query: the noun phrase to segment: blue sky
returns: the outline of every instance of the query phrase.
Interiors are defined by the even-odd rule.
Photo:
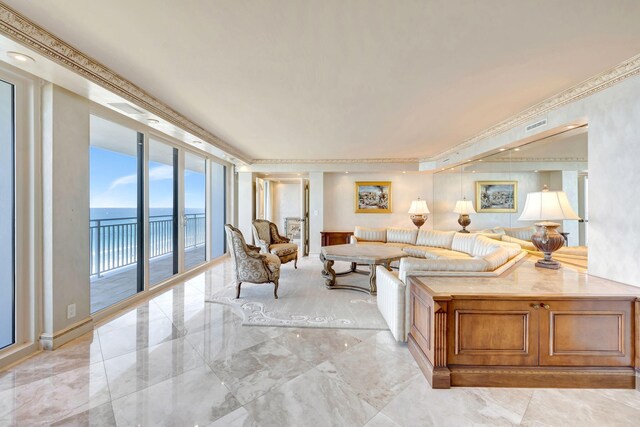
[[[136,157],[96,147],[90,147],[90,208],[136,208],[136,191],[137,172],[136,167]],[[154,162],[149,163],[149,202],[150,208],[168,208],[172,206],[172,197],[173,175],[172,166]],[[185,209],[201,209],[204,213],[205,201],[205,174],[189,171],[185,172]]]

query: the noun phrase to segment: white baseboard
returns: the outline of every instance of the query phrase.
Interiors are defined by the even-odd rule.
[[[40,334],[40,341],[41,345],[44,350],[54,350],[64,344],[93,330],[94,322],[92,317],[88,317],[85,319],[75,323],[53,334],[46,333]]]

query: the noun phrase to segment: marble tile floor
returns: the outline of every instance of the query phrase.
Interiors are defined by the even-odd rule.
[[[459,388],[448,390],[432,390],[404,345],[396,343],[388,331],[283,328],[242,326],[240,318],[227,306],[203,302],[205,295],[222,287],[232,285],[230,263],[226,261],[214,266],[208,271],[102,323],[92,332],[52,352],[42,352],[0,373],[0,426],[412,426],[517,425],[556,426],[613,426],[636,425],[640,416],[640,392],[629,390],[586,390]]]
[[[136,294],[137,290],[137,270],[135,266],[129,266],[121,269],[105,273],[100,277],[92,277],[90,282],[91,290],[91,312],[94,313],[97,311],[110,306],[131,296]],[[165,255],[165,256],[154,258],[149,261],[149,283],[153,285],[169,278],[173,275],[173,259],[171,255]],[[203,245],[185,250],[185,269],[188,270],[198,265],[202,264],[205,260],[205,247]]]

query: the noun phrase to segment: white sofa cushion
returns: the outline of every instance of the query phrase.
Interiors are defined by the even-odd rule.
[[[497,269],[501,266],[509,261],[509,253],[505,248],[499,247],[499,248],[488,254],[480,258],[480,259],[484,260],[487,264],[487,271],[492,271]]]
[[[406,284],[399,280],[396,274],[388,271],[382,266],[376,266],[377,286],[377,305],[391,332],[397,341],[407,341],[408,312],[407,301],[409,293]]]
[[[454,236],[451,247],[452,250],[465,253],[471,255],[473,255],[474,246],[479,235],[475,234],[457,233]]]
[[[501,247],[506,249],[508,253],[510,259],[520,254],[523,250],[519,244],[501,241],[497,241],[494,243],[496,243]]]
[[[454,237],[456,233],[455,231],[447,231],[425,230],[420,230],[416,242],[416,246],[423,246],[436,247],[448,249],[451,249],[451,245]]]
[[[354,235],[358,241],[381,242],[386,242],[387,230],[384,228],[368,228],[356,226],[354,231]]]
[[[529,226],[527,227],[511,228],[501,227],[497,227],[493,229],[499,232],[498,230],[503,231],[505,235],[518,239],[527,241],[531,242],[531,237],[536,231],[536,226]]]
[[[490,271],[490,262],[482,258],[452,259],[429,259],[407,258],[403,258],[400,263],[400,279],[406,283],[406,278],[407,272],[413,273],[426,272],[485,272]]]
[[[474,245],[473,246],[473,251],[471,255],[475,257],[482,257],[490,254],[495,251],[500,247],[497,241],[480,235],[478,236]]]
[[[460,252],[453,251],[449,249],[432,247],[426,246],[407,246],[402,250],[409,255],[417,258],[434,259],[467,259],[472,257],[467,254]]]
[[[417,232],[417,228],[412,229],[398,228],[387,228],[386,233],[386,241],[389,243],[402,243],[414,245],[416,244]]]

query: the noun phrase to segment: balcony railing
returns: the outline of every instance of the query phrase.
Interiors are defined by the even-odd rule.
[[[99,276],[103,273],[137,263],[137,235],[138,229],[137,218],[133,217],[119,218],[95,220],[90,220],[90,245],[91,257],[90,266],[91,276]],[[171,253],[173,249],[173,217],[165,215],[149,216],[149,255],[150,259],[156,258]],[[204,245],[206,241],[206,235],[205,213],[184,215],[185,221],[184,233],[185,249]]]

